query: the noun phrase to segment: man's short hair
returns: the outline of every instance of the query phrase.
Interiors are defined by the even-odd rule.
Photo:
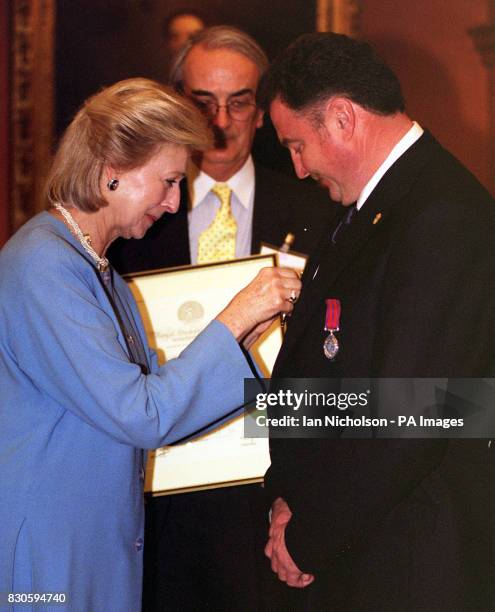
[[[300,36],[280,55],[265,74],[259,87],[258,104],[266,110],[277,96],[292,110],[300,111],[316,107],[325,100],[336,95],[342,95],[371,112],[382,115],[388,115],[404,111],[405,105],[399,81],[393,72],[367,43],[353,39],[341,34],[329,33],[313,33]]]
[[[183,69],[185,61],[192,48],[200,45],[206,49],[210,50],[217,49],[227,49],[243,55],[253,62],[257,67],[261,77],[265,72],[268,66],[268,59],[264,51],[254,39],[246,33],[232,26],[221,25],[207,28],[196,33],[191,36],[188,41],[177,54],[170,70],[170,82],[173,87],[180,91],[183,89]]]

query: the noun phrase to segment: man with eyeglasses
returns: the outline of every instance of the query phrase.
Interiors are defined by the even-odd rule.
[[[330,222],[334,209],[325,191],[263,167],[253,161],[251,153],[256,130],[262,126],[263,114],[255,100],[258,83],[268,64],[265,53],[250,36],[232,27],[216,26],[196,33],[177,55],[171,71],[171,82],[208,116],[215,138],[215,148],[195,154],[182,187],[182,199],[178,214],[162,216],[141,240],[128,240],[112,245],[110,259],[119,272],[135,272],[191,263],[201,263],[218,259],[218,254],[229,252],[229,258],[246,256],[258,252],[262,241],[280,246],[289,232],[295,235],[294,249],[307,254],[318,241],[319,234]],[[260,485],[245,485],[156,498],[148,501],[143,610],[189,611],[212,610],[216,612],[249,611],[270,609],[262,583],[270,573],[263,551],[267,517],[263,491]],[[222,208],[221,196],[227,190],[231,230],[223,232],[226,237],[235,234],[235,240],[211,246],[222,232],[212,235],[211,229]]]
[[[124,273],[195,263],[203,263],[216,259],[210,254],[198,253],[201,236],[212,224],[221,206],[219,196],[211,190],[218,184],[227,184],[230,190],[230,209],[236,225],[235,250],[233,256],[242,257],[259,252],[261,241],[280,246],[289,232],[296,236],[292,247],[297,251],[309,254],[321,231],[333,216],[335,210],[326,193],[311,182],[301,182],[255,163],[251,154],[256,131],[263,125],[263,112],[257,107],[255,98],[258,82],[268,66],[267,57],[256,41],[244,32],[230,26],[215,26],[194,34],[177,55],[171,69],[171,83],[193,101],[208,116],[215,138],[215,147],[195,155],[187,173],[187,181],[183,182],[181,206],[177,214],[163,216],[141,240],[116,241],[110,249],[110,259],[119,272]]]

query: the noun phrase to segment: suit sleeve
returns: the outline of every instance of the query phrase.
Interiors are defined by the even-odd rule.
[[[483,202],[487,209],[473,201],[461,206],[444,201],[437,202],[417,216],[411,215],[406,228],[396,238],[389,259],[383,286],[374,351],[374,376],[460,377],[485,376],[493,353],[495,274],[495,251],[492,245],[495,226],[491,202]]]

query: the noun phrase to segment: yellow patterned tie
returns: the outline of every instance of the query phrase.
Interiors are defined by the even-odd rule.
[[[220,198],[220,207],[212,222],[209,227],[200,234],[198,242],[198,252],[197,263],[204,263],[234,259],[237,229],[237,224],[232,214],[231,205],[231,195],[232,191],[228,185],[224,183],[216,183],[211,191]]]

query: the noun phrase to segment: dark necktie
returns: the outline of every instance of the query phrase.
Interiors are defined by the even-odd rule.
[[[349,205],[349,206],[344,215],[335,229],[331,237],[331,241],[335,244],[337,240],[338,235],[344,231],[347,226],[351,223],[353,217],[357,211],[356,203]]]

